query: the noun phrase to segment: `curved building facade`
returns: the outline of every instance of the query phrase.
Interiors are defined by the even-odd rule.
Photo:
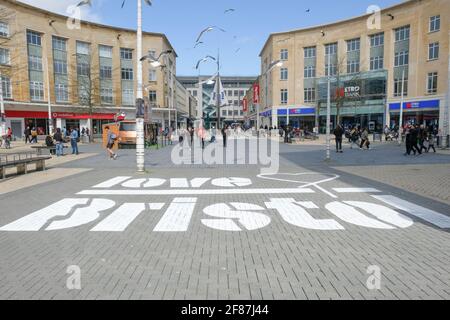
[[[2,0],[0,4],[0,70],[2,82],[3,100],[7,125],[13,129],[14,135],[20,137],[26,126],[36,127],[41,135],[48,133],[49,121],[56,127],[88,127],[93,120],[94,133],[100,134],[102,123],[112,121],[117,114],[125,114],[127,119],[135,119],[136,73],[137,60],[136,47],[136,31],[82,21],[78,22],[70,18],[12,0]],[[163,56],[161,62],[164,67],[154,68],[147,62],[143,62],[143,72],[144,94],[148,96],[153,109],[152,119],[163,126],[168,125],[168,109],[176,109],[176,53],[166,36],[159,33],[143,32],[143,53],[152,52],[156,55],[167,50],[172,50],[172,54]],[[174,125],[176,112],[172,112],[171,125]],[[51,111],[51,120],[49,120],[49,107]],[[182,116],[182,110],[176,114]]]
[[[328,74],[331,80],[332,126],[338,121],[346,126],[357,125],[370,127],[374,131],[381,131],[385,125],[393,127],[399,124],[400,104],[403,90],[403,121],[439,127],[441,136],[448,136],[449,106],[449,46],[450,0],[411,0],[367,15],[325,25],[271,34],[260,53],[262,77],[260,81],[262,104],[260,116],[263,124],[282,125],[287,122],[287,112],[292,125],[308,128],[319,127],[321,132],[325,131]],[[282,59],[283,66],[267,72],[270,62]]]

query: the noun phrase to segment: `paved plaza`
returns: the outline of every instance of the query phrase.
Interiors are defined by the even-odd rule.
[[[120,150],[118,160],[109,160],[99,144],[83,145],[80,149],[82,157],[67,156],[66,160],[53,163],[47,171],[9,178],[0,183],[0,299],[360,299],[450,299],[450,152],[440,150],[435,154],[405,157],[403,148],[393,143],[375,143],[372,151],[345,148],[342,154],[331,153],[332,160],[326,163],[324,145],[320,142],[279,146],[279,170],[277,174],[261,174],[262,164],[191,164],[173,165],[172,147],[146,151],[146,174],[136,174],[134,150]],[[79,286],[71,287],[71,280],[79,274]],[[223,149],[219,139],[216,146]],[[223,153],[230,153],[230,145]],[[245,157],[239,152],[235,158]]]

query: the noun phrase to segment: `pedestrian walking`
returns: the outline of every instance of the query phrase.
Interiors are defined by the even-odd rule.
[[[336,128],[334,129],[333,134],[335,135],[336,147],[336,152],[339,153],[343,153],[342,148],[342,143],[344,131],[341,126],[341,125],[338,124]]]
[[[223,139],[223,147],[226,148],[227,144],[227,137],[226,126],[224,126],[221,131]]]
[[[418,146],[418,142],[419,130],[418,126],[412,126],[410,131],[411,137],[411,147],[414,152],[414,155],[416,155],[416,151],[420,156],[422,153]]]
[[[78,131],[74,128],[72,128],[70,134],[70,138],[72,150],[72,154],[76,154],[77,155],[79,154],[78,147],[78,143],[79,135]]]
[[[37,143],[37,139],[38,135],[37,130],[33,127],[31,130],[31,139],[30,143]]]
[[[109,158],[109,159],[113,159],[115,160],[117,159],[117,155],[113,150],[115,144],[118,139],[117,135],[111,131],[109,126],[106,126],[105,128],[107,135],[106,143],[106,147]]]
[[[29,126],[24,130],[25,142],[25,144],[29,142],[30,144],[31,142],[31,130]]]
[[[56,143],[56,156],[59,157],[64,155],[64,139],[60,128],[57,128],[57,129],[53,137]]]
[[[361,136],[361,140],[360,149],[363,149],[364,146],[366,146],[368,151],[369,149],[370,151],[370,144],[369,137],[369,133],[367,128],[364,128],[362,131]]]
[[[433,149],[433,152],[436,153],[435,144],[435,136],[433,132],[428,132],[427,139],[428,145],[427,149],[427,153],[431,150],[429,149]]]

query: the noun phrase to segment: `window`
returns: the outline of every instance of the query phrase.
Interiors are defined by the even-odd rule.
[[[439,58],[439,42],[437,42],[429,44],[429,54],[428,59],[430,60],[434,60]]]
[[[281,68],[280,71],[280,80],[288,80],[288,69],[286,68]]]
[[[233,103],[234,106],[239,106],[239,100],[234,100]]]
[[[100,91],[101,103],[104,104],[113,104],[113,89],[111,88],[101,88]]]
[[[1,48],[0,49],[0,64],[9,65],[10,63],[10,53],[9,49]]]
[[[231,96],[233,95],[233,91],[232,90],[228,90],[228,96],[232,97]]]
[[[133,89],[123,89],[122,92],[122,104],[125,105],[134,105],[134,93]]]
[[[438,73],[436,72],[431,72],[433,73],[428,73],[427,78],[427,93],[430,94],[435,94],[437,93],[437,89]]]
[[[401,78],[399,79],[394,79],[394,96],[401,96],[402,94],[401,90],[402,88],[402,80]],[[408,89],[408,80],[409,79],[405,78],[404,83],[404,91],[403,89],[404,95],[407,95]]]
[[[221,114],[223,117],[227,116],[227,110],[221,110]]]
[[[112,78],[112,67],[110,66],[106,66],[102,65],[104,66],[100,66],[100,79],[105,80],[113,79]]]
[[[42,61],[41,57],[32,55],[30,55],[28,61],[29,59],[29,69],[32,70],[37,71],[41,71],[43,70]]]
[[[383,46],[384,44],[384,33],[379,33],[370,36],[370,43],[371,47]]]
[[[312,78],[316,77],[316,68],[313,66],[308,66],[310,67],[305,67],[304,70],[304,78]]]
[[[157,102],[157,94],[155,90],[150,90],[149,93],[149,100],[150,104],[156,104]]]
[[[228,116],[232,116],[233,115],[233,111],[232,110],[228,110]]]
[[[32,45],[41,46],[41,36],[39,33],[31,31],[27,31],[27,43]]]
[[[59,60],[55,59],[54,62],[54,73],[57,74],[67,75],[67,62],[63,60]]]
[[[150,69],[149,72],[149,81],[157,81],[157,77],[156,70],[154,70]]]
[[[9,77],[2,76],[1,78],[1,82],[3,93],[3,98],[8,99],[12,99],[12,90],[11,81]]]
[[[358,73],[360,70],[360,65],[359,61],[347,61],[347,73]]]
[[[304,101],[305,103],[310,102],[314,102],[316,100],[315,97],[315,88],[305,88],[304,91]]]
[[[133,69],[129,68],[122,68],[121,75],[121,79],[124,80],[133,80]]]
[[[326,64],[325,67],[325,76],[333,76],[337,75],[337,66],[336,64],[332,64],[330,65]]]
[[[120,55],[121,59],[126,60],[132,60],[132,49],[121,48],[120,51]]]
[[[57,50],[66,52],[67,51],[66,44],[66,39],[53,36],[52,39],[53,50]]]
[[[360,50],[360,39],[359,38],[357,39],[348,40],[347,42],[347,52],[358,51]]]
[[[312,58],[316,57],[316,47],[307,47],[305,48],[304,49],[304,57],[307,58]]]
[[[382,56],[378,56],[376,57],[371,57],[370,60],[370,70],[376,70],[383,69],[384,61],[384,57]]]
[[[112,49],[114,49],[110,46],[99,45],[99,56],[105,58],[112,58]]]
[[[280,59],[283,60],[288,60],[288,49],[281,49],[280,52]]]
[[[30,81],[30,96],[31,100],[39,101],[43,101],[44,99],[44,87],[42,82]]]
[[[234,95],[236,98],[239,94],[239,91],[238,90],[234,90]]]
[[[68,86],[64,84],[56,84],[55,87],[55,98],[57,102],[68,102],[69,98]]]
[[[197,97],[197,90],[193,90],[193,96],[196,97]]]
[[[287,104],[288,102],[288,90],[286,89],[281,89],[281,104]]]
[[[326,44],[325,47],[325,55],[328,55],[337,54],[337,43],[332,43],[330,44]]]
[[[429,27],[429,31],[431,32],[435,32],[440,30],[440,15],[436,15],[438,16],[434,16],[430,17]]]
[[[410,27],[408,26],[403,26],[405,27],[401,27],[394,30],[395,32],[395,42],[404,41],[404,40],[408,40],[410,36]]]
[[[409,51],[400,51],[402,52],[397,52],[395,53],[394,64],[395,67],[401,66],[408,65],[409,57]]]
[[[150,56],[155,57],[153,58],[157,58],[156,50],[149,50],[148,52]]]
[[[89,55],[90,53],[90,47],[89,43],[77,41],[76,44],[76,53],[78,54]]]
[[[0,36],[5,37],[9,37],[9,27],[7,23],[3,22],[0,21]]]
[[[87,63],[82,62],[78,62],[77,65],[77,72],[78,76],[89,76],[90,74],[90,65]]]

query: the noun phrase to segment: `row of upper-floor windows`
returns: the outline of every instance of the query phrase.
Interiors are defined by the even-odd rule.
[[[410,26],[403,26],[392,30],[394,31],[395,41],[396,42],[407,40],[410,38]],[[375,47],[384,45],[384,33],[377,33],[369,36],[370,40],[370,46]],[[429,18],[429,32],[435,32],[440,31],[440,15],[436,15]],[[347,40],[347,50],[348,52],[360,50],[360,38]],[[332,43],[328,44],[325,44],[325,55],[331,55],[337,53],[337,43]],[[304,58],[311,58],[316,56],[316,47],[304,47]],[[284,48],[280,50],[280,60],[288,60],[289,53],[288,49]]]
[[[426,94],[431,95],[437,94],[438,84],[438,72],[431,72],[426,75],[426,84],[425,88]],[[393,96],[397,97],[402,95],[402,90],[404,95],[408,95],[408,79],[406,75],[405,78],[395,78],[393,82]],[[316,88],[304,88],[304,94],[303,101],[306,103],[316,102]],[[288,104],[288,89],[280,89],[280,104],[284,105]]]

